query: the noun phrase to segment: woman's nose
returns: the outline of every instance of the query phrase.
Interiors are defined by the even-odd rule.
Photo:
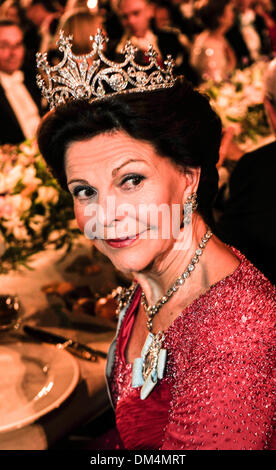
[[[86,220],[89,220],[90,227],[95,226],[96,233],[106,234],[106,231],[115,227],[117,223],[121,221],[124,217],[124,214],[120,210],[120,206],[118,198],[113,194],[101,194],[96,202],[88,205],[85,209],[85,214]]]
[[[99,220],[102,225],[103,226],[107,228],[114,225],[116,221],[122,220],[123,217],[118,210],[119,203],[117,198],[113,195],[108,195],[100,200],[99,201],[99,209],[98,214]]]
[[[135,206],[126,202],[124,197],[123,200],[118,197],[113,196],[105,200],[103,205],[99,212],[100,218],[100,224],[102,225],[104,233],[104,238],[110,239],[111,238],[119,238],[128,236],[132,235],[136,233],[136,218],[137,220],[136,208]]]

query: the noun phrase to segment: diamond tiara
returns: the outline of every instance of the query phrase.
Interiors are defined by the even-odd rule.
[[[149,91],[172,87],[175,83],[176,79],[173,75],[174,60],[169,55],[164,62],[164,68],[160,67],[157,60],[157,52],[150,45],[146,54],[150,63],[146,65],[140,65],[135,62],[135,54],[138,50],[128,41],[122,51],[124,55],[124,61],[120,63],[110,61],[103,53],[104,45],[109,41],[98,28],[96,35],[90,37],[92,45],[90,54],[80,56],[72,54],[72,36],[65,36],[63,31],[60,31],[57,43],[59,51],[63,53],[63,59],[56,65],[50,66],[47,59],[47,53],[37,53],[37,66],[43,74],[44,78],[38,73],[37,78],[37,83],[47,101],[52,109],[61,104],[65,103],[70,99],[83,99],[89,102],[118,94]]]

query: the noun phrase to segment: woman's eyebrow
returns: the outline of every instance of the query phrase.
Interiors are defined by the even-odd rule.
[[[88,181],[83,179],[73,179],[71,180],[67,183],[68,185],[72,183],[79,182],[77,183],[81,183],[89,185]]]
[[[115,177],[119,170],[123,167],[130,163],[137,162],[139,162],[148,163],[143,160],[139,159],[130,159],[128,160],[120,165],[120,166],[112,170],[112,177]],[[71,179],[67,184],[69,185],[76,182],[85,184],[89,185],[89,183],[87,180],[83,179]]]
[[[123,167],[130,163],[135,162],[140,162],[147,163],[143,160],[139,159],[130,159],[120,165],[119,167],[112,170],[112,177],[115,177],[119,170]]]

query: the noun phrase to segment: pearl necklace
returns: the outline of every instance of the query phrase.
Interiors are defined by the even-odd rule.
[[[147,326],[149,333],[141,352],[141,357],[134,359],[132,373],[132,388],[141,387],[140,399],[144,399],[148,396],[159,380],[163,378],[166,362],[167,354],[167,350],[162,347],[165,336],[161,330],[156,334],[152,334],[153,324],[152,326],[153,319],[162,307],[178,290],[182,286],[193,271],[208,242],[212,235],[209,226],[207,231],[200,242],[190,263],[184,272],[179,276],[165,294],[153,305],[149,307],[144,292],[141,293],[141,302],[147,316]]]

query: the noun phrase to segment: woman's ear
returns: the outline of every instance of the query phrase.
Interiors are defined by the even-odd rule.
[[[201,172],[201,168],[189,168],[185,173],[185,189],[183,193],[183,203],[184,205],[188,197],[194,193],[197,193]]]

